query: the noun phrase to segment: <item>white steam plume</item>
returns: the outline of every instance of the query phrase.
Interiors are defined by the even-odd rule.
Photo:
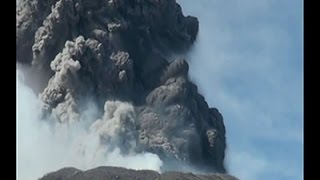
[[[16,113],[17,117],[17,180],[33,180],[42,177],[46,173],[70,166],[84,170],[90,169],[99,166],[120,166],[133,169],[147,169],[159,171],[162,164],[162,162],[157,155],[149,153],[142,153],[138,154],[134,152],[135,143],[132,137],[134,131],[126,128],[130,128],[134,129],[135,115],[132,104],[115,101],[108,101],[105,105],[105,113],[101,119],[94,121],[89,128],[87,122],[92,122],[95,112],[94,106],[89,106],[88,110],[82,113],[86,115],[86,122],[74,124],[65,127],[49,125],[48,120],[40,120],[40,102],[31,89],[24,84],[23,75],[21,71],[17,69],[17,109]],[[127,150],[124,154],[123,149]]]

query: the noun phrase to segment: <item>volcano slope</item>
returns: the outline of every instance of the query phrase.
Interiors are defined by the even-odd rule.
[[[93,180],[91,179],[98,180],[106,180],[104,179],[111,180],[239,180],[229,175],[223,174],[218,174],[196,175],[191,173],[171,172],[167,172],[160,174],[157,172],[149,170],[129,170],[124,168],[114,167],[97,167],[97,168],[85,171],[81,171],[77,169],[73,168],[66,168],[47,174],[39,180]]]
[[[89,97],[94,100],[102,117],[99,121],[92,123],[93,129],[98,129],[101,137],[101,144],[113,144],[121,149],[121,153],[126,154],[128,150],[136,152],[148,152],[157,154],[163,162],[162,171],[171,170],[182,171],[184,165],[203,172],[226,173],[224,162],[226,145],[225,128],[222,116],[216,108],[209,107],[203,96],[198,93],[197,87],[188,77],[189,66],[187,61],[179,56],[186,53],[192,46],[198,34],[199,24],[197,18],[183,15],[180,5],[173,0],[20,0],[17,9],[17,57],[17,62],[25,67],[26,80],[29,86],[38,94],[41,101],[42,120],[57,124],[65,124],[69,126],[83,119],[83,105]],[[118,121],[120,129],[114,132],[104,125],[114,114],[122,102],[131,103],[133,109],[129,115],[122,115]],[[79,172],[81,177],[92,172],[100,173],[100,169],[89,171]],[[150,172],[151,176],[159,177],[158,173]],[[174,173],[169,176],[184,176],[179,173]],[[159,179],[166,179],[167,175],[163,174]],[[101,171],[110,172],[107,167]],[[124,174],[131,171],[123,170]],[[66,174],[72,171],[67,169]],[[141,172],[132,172],[138,174]]]

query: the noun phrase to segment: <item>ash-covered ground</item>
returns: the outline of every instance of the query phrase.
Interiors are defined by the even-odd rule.
[[[216,173],[216,174],[199,175],[191,173],[171,172],[167,172],[160,174],[154,171],[146,170],[134,170],[116,167],[97,167],[97,168],[84,171],[79,170],[74,168],[66,168],[47,174],[39,180],[90,180],[94,179],[96,180],[100,179],[125,180],[239,180],[229,175]]]

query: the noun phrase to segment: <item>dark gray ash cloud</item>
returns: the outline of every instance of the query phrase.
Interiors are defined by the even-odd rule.
[[[29,0],[20,0],[17,10],[17,62],[25,67],[25,83],[33,89],[34,93],[38,94],[41,102],[41,119],[55,127],[66,126],[71,127],[84,122],[89,134],[94,133],[98,139],[100,148],[107,148],[109,152],[117,148],[122,155],[130,154],[149,153],[157,154],[163,163],[160,170],[192,170],[204,172],[226,172],[223,162],[226,145],[225,130],[222,116],[216,108],[210,108],[202,95],[198,93],[197,86],[189,80],[188,73],[189,69],[188,62],[182,58],[177,58],[172,61],[167,57],[173,57],[177,54],[183,54],[190,49],[196,39],[199,27],[197,18],[183,15],[180,5],[173,0],[51,0],[47,1]],[[90,98],[97,108],[94,119],[87,122],[88,115],[84,113],[88,108],[87,103]]]

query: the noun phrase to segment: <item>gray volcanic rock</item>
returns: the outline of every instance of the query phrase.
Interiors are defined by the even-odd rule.
[[[198,93],[197,87],[188,78],[189,67],[187,61],[179,58],[170,62],[167,58],[176,53],[183,53],[191,47],[196,38],[199,26],[197,18],[183,15],[180,5],[173,0],[51,0],[47,1],[35,0],[20,0],[17,11],[17,61],[29,67],[29,83],[40,96],[42,103],[43,119],[52,116],[55,123],[64,123],[71,124],[82,120],[81,105],[90,97],[95,99],[101,114],[109,107],[104,107],[105,102],[111,100],[118,100],[131,103],[133,107],[134,120],[121,119],[116,122],[121,124],[123,138],[130,137],[134,143],[130,146],[136,152],[149,152],[158,154],[164,163],[163,169],[180,170],[181,165],[175,165],[181,163],[204,172],[226,172],[223,164],[226,145],[225,130],[222,116],[216,108],[209,108],[203,96]],[[116,143],[124,151],[129,145]],[[31,84],[36,81],[40,85],[36,87]],[[107,143],[112,142],[108,133]]]
[[[73,168],[64,168],[55,172],[52,172],[39,179],[42,180],[93,180],[91,179],[98,180],[107,180],[105,179],[112,180],[239,180],[229,175],[220,174],[196,175],[198,174],[175,172],[167,172],[160,174],[158,172],[147,170],[132,170],[123,168],[115,167],[100,167],[85,171],[83,171]]]

